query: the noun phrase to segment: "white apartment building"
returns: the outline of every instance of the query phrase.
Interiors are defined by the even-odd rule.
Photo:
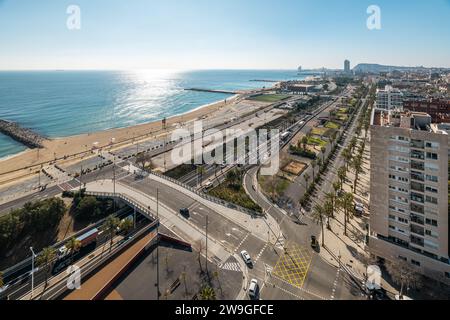
[[[399,90],[390,86],[386,86],[384,90],[377,89],[376,100],[376,108],[380,109],[389,110],[402,110],[403,106],[403,93]]]
[[[370,228],[369,247],[372,254],[385,260],[392,261],[399,259],[407,261],[423,274],[450,285],[449,234],[449,190],[448,186],[449,176],[449,124],[433,124],[430,116],[426,113],[390,111],[374,109],[372,117],[371,138]]]

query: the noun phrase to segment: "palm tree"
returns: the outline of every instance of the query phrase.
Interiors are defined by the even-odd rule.
[[[325,215],[324,213],[324,209],[321,205],[317,204],[316,204],[313,209],[312,215],[313,221],[319,224],[320,224],[322,231],[322,246],[324,246],[324,225],[323,220]]]
[[[109,215],[104,222],[103,226],[103,230],[109,234],[110,242],[110,250],[111,252],[112,248],[114,236],[120,224],[120,222],[119,218],[118,218],[113,215]]]
[[[330,218],[333,218],[334,214],[334,205],[332,201],[325,201],[323,208],[324,213],[327,219],[327,229],[331,230],[330,223]]]
[[[347,173],[347,169],[343,166],[338,169],[338,177],[340,181],[340,189],[342,190],[346,177]]]
[[[136,158],[136,163],[140,164],[142,168],[142,171],[145,171],[145,169],[147,162],[151,161],[151,156],[147,153],[143,152],[143,153],[138,154]]]
[[[352,154],[354,152],[354,148],[356,147],[358,139],[356,138],[358,137],[353,137],[350,143],[350,150]]]
[[[308,138],[307,136],[303,136],[301,140],[302,147],[304,151],[306,151],[306,147],[308,143]]]
[[[318,158],[317,161],[317,165],[319,168],[319,170],[321,170],[323,163],[321,158]]]
[[[73,237],[66,243],[65,247],[69,250],[70,254],[70,258],[71,264],[73,261],[73,257],[76,251],[77,252],[81,247],[81,241],[77,239],[74,237]]]
[[[329,217],[334,218],[334,213],[336,198],[336,193],[334,192],[328,192],[330,193],[326,193],[325,196],[326,203],[329,203],[331,205],[331,209]],[[325,203],[324,206],[325,208]]]
[[[355,157],[352,162],[351,165],[352,167],[355,171],[355,176],[353,188],[354,193],[356,193],[356,189],[359,176],[359,175],[362,171],[362,158],[359,154],[359,156]]]
[[[342,153],[342,156],[345,162],[346,166],[346,169],[348,172],[348,168],[352,158],[352,153],[350,149],[349,148],[345,148]]]
[[[331,136],[331,144],[333,145],[336,141],[338,133],[337,131],[334,131]]]
[[[41,253],[37,256],[36,261],[37,266],[45,268],[45,288],[47,287],[48,283],[48,277],[56,258],[56,252],[54,248],[52,247],[48,247],[43,249]]]
[[[326,147],[321,147],[322,159],[322,160],[325,164],[325,159],[324,156],[325,158]]]
[[[341,189],[341,185],[339,181],[335,181],[334,183],[333,181],[333,186],[334,198],[337,199],[337,194],[340,189]]]
[[[200,296],[202,300],[216,300],[216,295],[214,289],[207,285],[206,285],[201,289],[200,294]]]
[[[120,222],[119,229],[126,234],[134,228],[134,221],[129,219],[125,219]]]
[[[349,221],[352,215],[354,208],[354,198],[352,193],[345,193],[343,197],[339,199],[340,205],[340,206],[344,211],[344,235],[348,236],[347,235],[347,224]]]

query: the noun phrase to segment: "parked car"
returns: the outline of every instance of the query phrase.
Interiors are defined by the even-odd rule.
[[[364,213],[364,208],[363,204],[356,202],[354,206],[355,214],[359,216],[363,215]]]
[[[316,236],[311,236],[311,247],[315,249],[316,248],[320,245],[319,244],[316,238]]]
[[[256,279],[252,279],[250,282],[249,288],[248,291],[249,297],[252,299],[257,299],[258,297],[259,291],[259,287],[258,282]]]
[[[244,261],[247,265],[252,266],[253,264],[252,260],[250,256],[247,251],[243,250],[241,253],[241,255]]]

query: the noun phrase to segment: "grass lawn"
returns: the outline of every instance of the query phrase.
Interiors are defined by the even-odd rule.
[[[330,129],[325,127],[317,127],[313,129],[311,133],[314,135],[321,136],[327,136],[329,133]]]
[[[349,118],[348,115],[340,113],[339,112],[336,116],[339,120],[344,122],[348,121]]]
[[[329,122],[326,123],[325,127],[329,129],[332,129],[339,130],[341,126],[338,124],[334,122],[329,121]]]
[[[309,137],[308,140],[308,144],[317,146],[324,147],[327,145],[327,142],[323,140],[318,137]]]
[[[265,95],[261,95],[250,98],[248,99],[251,100],[264,102],[268,102],[272,103],[287,99],[287,98],[291,97],[289,95],[277,94],[267,94]]]

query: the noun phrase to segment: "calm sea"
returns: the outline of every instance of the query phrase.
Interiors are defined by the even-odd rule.
[[[34,71],[0,72],[0,118],[17,122],[51,138],[60,137],[138,124],[161,119],[192,110],[206,104],[225,99],[229,95],[223,94],[187,91],[183,89],[193,87],[213,89],[232,90],[258,88],[272,85],[271,83],[251,81],[252,80],[286,80],[299,78],[296,71],[227,70],[189,71],[152,71]],[[0,158],[18,153],[26,148],[11,139],[0,134]]]

